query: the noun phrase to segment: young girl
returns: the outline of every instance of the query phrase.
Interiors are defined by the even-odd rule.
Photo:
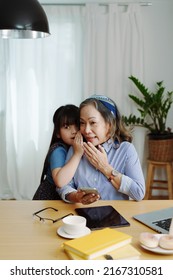
[[[34,195],[33,200],[54,200],[61,199],[55,189],[66,185],[72,179],[82,156],[83,152],[83,142],[82,137],[79,131],[79,108],[74,105],[68,104],[69,105],[62,106],[55,111],[53,118],[54,128],[52,137],[48,152],[45,160],[40,183],[39,187]],[[73,157],[65,164],[66,155],[68,150],[69,146],[73,146],[74,152]]]

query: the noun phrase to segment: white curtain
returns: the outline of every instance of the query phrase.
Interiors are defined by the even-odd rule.
[[[48,147],[52,132],[52,117],[55,110],[63,104],[72,103],[78,105],[84,98],[94,93],[103,93],[114,99],[122,113],[130,113],[132,109],[128,99],[129,87],[128,76],[132,74],[141,78],[143,74],[143,55],[142,28],[140,12],[140,6],[136,4],[121,8],[115,4],[104,6],[92,4],[85,6],[44,6],[50,25],[51,36],[47,38],[34,40],[0,40],[0,76],[1,88],[0,95],[2,102],[0,106],[0,127],[1,131],[0,138],[0,198],[31,199],[39,183],[43,163]]]
[[[128,76],[132,74],[138,76],[139,78],[143,76],[143,38],[140,5],[138,4],[130,4],[127,6],[121,7],[116,4],[111,4],[106,6],[100,7],[96,4],[89,4],[86,8],[85,42],[84,50],[85,62],[85,67],[84,71],[85,75],[85,96],[87,96],[93,92],[103,93],[108,95],[116,101],[123,110],[127,112],[129,105],[129,99],[126,97],[129,92],[129,85]]]
[[[81,7],[70,7],[48,6],[46,11],[50,25],[51,36],[47,38],[34,40],[1,40],[1,58],[2,62],[1,69],[1,76],[6,87],[1,93],[4,100],[4,105],[1,111],[1,117],[5,131],[0,137],[3,144],[2,156],[1,157],[2,172],[0,188],[0,197],[7,197],[11,196],[17,199],[31,199],[39,183],[43,162],[47,151],[51,136],[53,127],[52,122],[53,113],[58,107],[67,103],[79,104],[83,98],[82,93],[82,22]]]

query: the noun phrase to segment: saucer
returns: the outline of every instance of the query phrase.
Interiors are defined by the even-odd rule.
[[[159,246],[155,248],[150,248],[146,246],[141,244],[141,247],[147,250],[155,253],[169,255],[169,254],[173,254],[173,250],[169,250],[163,249],[160,247]]]
[[[60,236],[65,238],[72,239],[84,236],[90,233],[92,231],[87,227],[85,227],[84,231],[83,231],[79,234],[74,235],[73,233],[73,235],[67,234],[64,230],[63,226],[59,227],[57,230],[57,234],[60,235]]]
[[[173,254],[173,250],[168,250],[167,248],[167,250],[162,248],[158,246],[154,248],[151,248],[146,246],[142,244],[140,244],[141,247],[147,250],[155,253],[169,255],[169,254]],[[154,234],[154,236],[155,236],[159,239],[161,239],[159,238],[165,234]]]

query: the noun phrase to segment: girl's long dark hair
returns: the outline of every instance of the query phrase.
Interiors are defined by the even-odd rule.
[[[60,128],[64,126],[65,125],[70,125],[75,124],[78,128],[79,126],[79,108],[76,106],[71,104],[67,104],[69,105],[62,106],[58,108],[55,112],[53,116],[53,120],[54,128],[50,144],[49,148],[50,147],[55,143],[60,142],[62,142],[62,139],[57,137],[57,136],[60,132]]]
[[[79,126],[79,108],[76,106],[72,104],[68,104],[58,108],[55,112],[53,116],[53,121],[54,127],[50,143],[48,151],[45,159],[42,173],[40,182],[42,182],[44,179],[45,175],[46,175],[49,163],[48,160],[50,154],[58,145],[62,145],[67,148],[68,148],[61,138],[57,138],[59,137],[56,135],[60,134],[60,128],[64,126],[65,125],[70,125],[75,124],[78,128]]]

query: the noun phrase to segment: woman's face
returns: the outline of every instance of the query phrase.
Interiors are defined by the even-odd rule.
[[[104,119],[100,113],[95,107],[94,104],[89,104],[85,106],[80,110],[80,130],[87,142],[91,142],[94,146],[96,146],[105,142],[110,138],[110,125],[107,123],[106,123]]]

